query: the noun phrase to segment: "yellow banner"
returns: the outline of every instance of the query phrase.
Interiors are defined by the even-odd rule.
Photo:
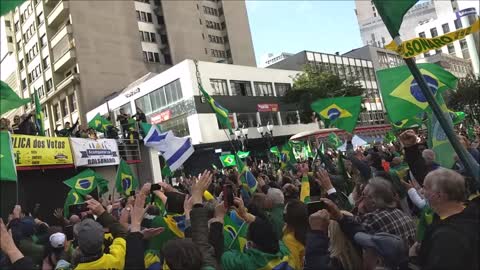
[[[480,20],[477,20],[475,23],[468,27],[460,29],[456,31],[432,38],[417,38],[402,42],[398,47],[394,41],[393,41],[384,47],[396,52],[404,58],[411,58],[423,53],[433,50],[438,49],[457,40],[463,39],[466,36],[472,33],[479,31],[480,27]]]
[[[73,164],[73,160],[71,150],[70,143],[68,138],[50,137],[18,135],[13,134],[12,137],[12,143],[15,159],[16,166],[28,166],[51,165],[56,165]]]

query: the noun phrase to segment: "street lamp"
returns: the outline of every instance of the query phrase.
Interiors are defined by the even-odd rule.
[[[234,136],[235,136],[234,140],[239,144],[239,147],[237,147],[243,151],[245,151],[246,146],[248,143],[248,128],[245,128],[243,125],[242,128],[237,128],[234,132]]]

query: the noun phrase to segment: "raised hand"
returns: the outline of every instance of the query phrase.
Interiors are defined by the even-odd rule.
[[[323,190],[327,191],[333,188],[328,172],[325,169],[321,168],[316,173],[317,178],[315,180],[319,183]]]

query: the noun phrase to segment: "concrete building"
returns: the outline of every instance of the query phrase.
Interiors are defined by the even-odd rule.
[[[431,63],[438,64],[458,78],[464,78],[469,76],[473,76],[473,71],[472,66],[470,61],[462,58],[457,57],[453,55],[443,53],[439,53],[426,57],[417,58],[417,63]]]
[[[387,68],[391,68],[403,65],[405,64],[403,58],[396,53],[392,51],[371,45],[367,45],[362,47],[354,49],[346,53],[342,54],[342,56],[358,58],[368,60],[372,62],[374,70],[376,71]]]
[[[18,86],[19,96],[27,98],[37,91],[44,111],[46,134],[52,135],[56,126],[62,127],[66,122],[74,122],[79,118],[85,124],[85,113],[99,104],[111,93],[122,89],[131,82],[149,72],[160,72],[187,58],[201,59],[205,61],[232,63],[255,66],[255,59],[244,1],[159,1],[147,0],[137,1],[129,0],[99,1],[33,0],[27,1],[4,17],[2,24],[5,28],[7,49],[8,54],[13,56],[17,72],[10,85]],[[27,112],[34,108],[31,103],[21,110]]]
[[[281,97],[291,88],[293,77],[300,72],[289,70],[265,69],[252,67],[199,61],[198,65],[199,77],[205,90],[220,104],[230,111],[230,120],[238,136],[234,140],[236,144],[243,140],[243,143],[248,145],[248,149],[263,154],[268,145],[279,145],[285,143],[291,135],[304,131],[314,131],[319,129],[318,123],[300,124],[297,108],[295,104],[285,104]],[[188,162],[187,167],[204,168],[209,167],[212,161],[219,162],[215,149],[231,149],[229,139],[228,131],[220,128],[215,115],[208,104],[204,102],[198,88],[195,63],[191,60],[186,60],[167,70],[140,83],[124,89],[121,94],[87,113],[87,119],[91,119],[98,113],[105,116],[110,112],[116,115],[121,108],[134,115],[138,107],[146,114],[149,122],[161,124],[163,130],[171,130],[178,136],[190,136],[195,147],[195,152]],[[266,134],[268,127],[272,130],[273,138]],[[263,127],[263,131],[259,131],[257,127]],[[158,160],[158,155],[152,158]]]
[[[364,106],[365,111],[360,114],[359,120],[359,125],[376,125],[385,123],[384,111],[379,92],[376,79],[375,70],[372,61],[356,57],[351,57],[307,51],[302,51],[281,61],[267,67],[267,68],[303,71],[305,65],[311,65],[323,71],[331,72],[346,80],[354,80],[367,90],[363,93],[365,100]]]
[[[278,62],[288,57],[294,55],[290,53],[281,52],[283,53],[277,54],[269,53],[266,55],[262,56],[260,62],[259,67],[266,67],[273,64]]]

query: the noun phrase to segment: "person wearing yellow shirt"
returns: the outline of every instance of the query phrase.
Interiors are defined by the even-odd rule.
[[[284,216],[285,224],[283,236],[283,241],[287,247],[290,251],[291,255],[290,254],[291,260],[295,262],[296,269],[303,269],[303,265],[305,253],[305,247],[306,235],[309,227],[308,222],[308,211],[306,205],[298,200],[294,200],[289,202],[285,207]]]

